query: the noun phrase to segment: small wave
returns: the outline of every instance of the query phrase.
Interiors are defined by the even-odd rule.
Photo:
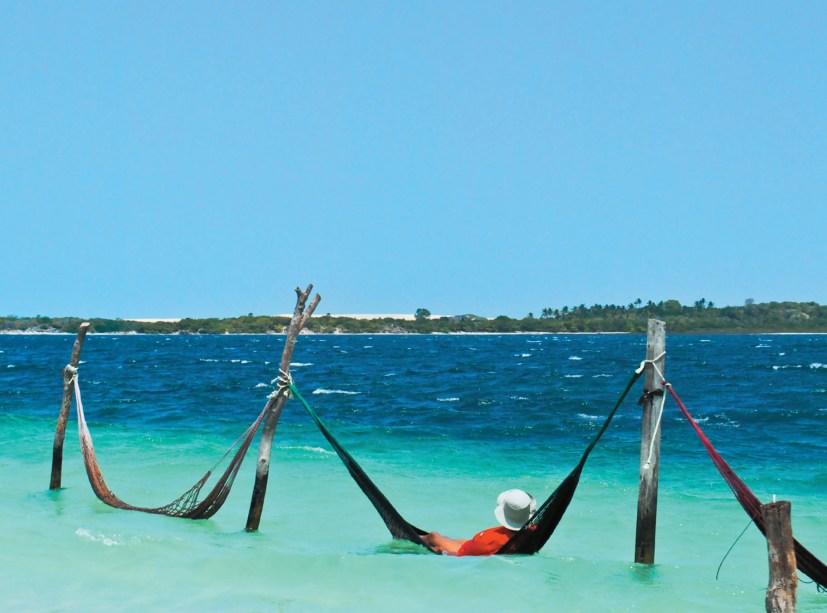
[[[230,363],[237,364],[235,363],[246,364],[252,363],[249,360],[233,359],[230,360]]]
[[[284,450],[293,450],[308,451],[313,453],[317,453],[323,455],[335,455],[335,452],[331,451],[318,447],[309,446],[303,445],[298,446],[280,446],[277,448]]]
[[[802,368],[802,365],[773,365],[772,368],[774,370],[780,370],[793,368],[794,369],[798,369]]]
[[[593,375],[593,378],[609,378],[614,377],[612,376],[614,375],[610,374],[600,373],[602,374]]]
[[[107,546],[118,546],[124,544],[122,539],[118,537],[114,538],[109,537],[101,533],[93,534],[88,530],[84,528],[78,528],[75,533],[76,535],[94,542],[99,542]]]
[[[581,378],[584,376],[580,374],[569,374],[564,376],[566,378]]]
[[[263,383],[258,383],[255,387],[256,389],[261,388],[269,388],[270,386],[270,385]]]
[[[527,343],[541,344],[543,342],[540,340],[528,340]]]
[[[391,377],[396,376],[396,373],[392,372],[391,373],[387,373],[383,376],[387,377]]]
[[[532,357],[532,354],[528,353],[522,353],[520,354],[515,354],[514,358],[515,357],[519,357],[524,358]]]
[[[15,368],[15,365],[13,364],[9,364],[8,363],[7,368]]]
[[[771,345],[763,344],[758,344],[760,345],[756,345],[755,348],[769,348],[770,346]]]
[[[712,342],[711,339],[702,339],[698,342],[707,343]]]
[[[598,416],[594,415],[590,415],[583,413],[578,413],[578,417],[588,420],[593,421],[599,420],[601,418]]]
[[[313,391],[312,394],[332,394],[351,395],[355,395],[360,394],[360,392],[343,390],[333,389],[328,389],[320,388]]]
[[[827,365],[820,363],[815,362],[808,365],[812,369],[818,369],[827,368]]]
[[[458,397],[447,397],[445,398],[437,398],[437,402],[456,402],[460,400],[460,398]]]
[[[313,363],[312,363],[291,362],[290,365],[292,367],[304,367],[313,366]]]
[[[365,345],[364,344],[363,349],[372,349],[373,347],[373,345]]]
[[[510,396],[509,398],[510,400],[523,401],[527,401],[528,399],[527,397],[519,396]]]
[[[209,362],[216,363],[220,361],[221,360],[209,358],[202,358],[198,360],[200,361],[198,362]]]
[[[570,356],[568,359],[572,361],[579,361],[583,359],[582,357],[576,356]]]

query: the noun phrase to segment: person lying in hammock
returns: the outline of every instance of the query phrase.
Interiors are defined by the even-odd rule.
[[[482,556],[495,554],[526,524],[536,511],[536,501],[533,496],[519,489],[512,489],[501,493],[498,497],[494,514],[500,525],[480,532],[471,539],[467,540],[453,539],[434,532],[421,536],[422,541],[438,553],[459,556]]]

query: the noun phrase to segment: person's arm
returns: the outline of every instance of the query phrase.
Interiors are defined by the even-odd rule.
[[[423,542],[433,549],[437,553],[442,553],[450,555],[456,555],[458,551],[466,541],[465,540],[453,539],[442,535],[437,532],[431,532],[430,534],[420,536]]]

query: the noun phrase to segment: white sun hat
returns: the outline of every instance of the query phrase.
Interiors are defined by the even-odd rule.
[[[495,516],[500,524],[505,527],[512,530],[520,530],[529,520],[536,510],[536,501],[530,494],[518,489],[512,489],[504,492],[499,495],[497,501],[497,505],[494,511]]]

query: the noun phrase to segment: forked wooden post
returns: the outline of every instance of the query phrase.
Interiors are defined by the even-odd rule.
[[[64,384],[63,389],[63,397],[54,438],[51,476],[49,489],[53,490],[60,489],[62,480],[63,449],[68,418],[71,407],[72,395],[74,388],[74,371],[79,365],[81,349],[90,325],[85,322],[80,325],[73,348],[69,364],[63,371]]]
[[[651,318],[648,322],[644,394],[641,401],[643,406],[639,490],[634,562],[645,564],[654,564],[656,527],[661,419],[664,399],[663,381],[657,371],[663,374],[665,370],[665,323]]]
[[[766,613],[792,613],[796,612],[797,567],[791,523],[791,503],[787,501],[780,501],[762,505],[761,510],[764,521],[767,542],[770,577],[766,597]]]
[[[286,388],[280,387],[265,420],[261,435],[255,481],[245,530],[249,532],[258,530],[259,526],[268,482],[272,442],[281,413],[288,397]],[[311,283],[303,293],[300,288],[296,288],[297,302],[288,330],[280,366],[280,374],[289,375],[290,365],[295,344],[297,337],[312,315],[321,298],[317,293],[311,304],[305,308],[306,303],[313,287]]]

